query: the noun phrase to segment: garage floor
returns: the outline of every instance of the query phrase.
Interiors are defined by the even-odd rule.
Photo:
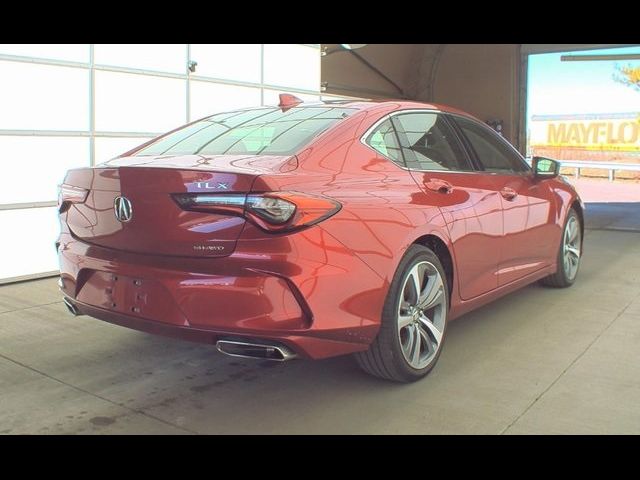
[[[602,230],[604,223],[595,220],[586,235],[586,251],[578,282],[567,291],[530,286],[451,323],[445,347],[437,368],[424,380],[407,386],[385,382],[363,375],[349,357],[315,362],[297,361],[284,364],[235,359],[216,353],[215,348],[144,334],[88,318],[70,316],[61,303],[55,278],[0,287],[0,433],[22,434],[85,433],[421,433],[523,434],[640,433],[640,232]],[[638,204],[627,204],[627,213],[638,217]]]

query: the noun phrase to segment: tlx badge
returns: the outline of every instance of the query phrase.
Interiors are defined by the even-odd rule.
[[[228,190],[229,187],[228,183],[222,182],[197,182],[196,184],[197,188],[202,189],[221,189]]]

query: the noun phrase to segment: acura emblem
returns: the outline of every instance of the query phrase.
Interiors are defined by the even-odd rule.
[[[123,196],[117,196],[114,201],[114,210],[116,218],[121,222],[127,222],[131,220],[132,216],[132,205],[129,199]]]

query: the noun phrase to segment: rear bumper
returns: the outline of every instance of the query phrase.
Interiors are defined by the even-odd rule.
[[[221,338],[236,337],[277,341],[289,347],[303,358],[322,358],[365,350],[377,333],[387,286],[371,269],[342,245],[319,228],[312,228],[301,234],[277,237],[269,241],[240,241],[233,255],[221,258],[183,258],[128,253],[95,246],[79,241],[66,232],[61,233],[58,250],[61,270],[61,289],[64,295],[82,314],[141,331],[212,344]]]
[[[67,300],[77,309],[78,315],[85,315],[117,325],[148,333],[200,343],[215,344],[218,340],[241,337],[242,339],[274,341],[286,345],[303,358],[318,359],[365,350],[366,346],[349,342],[344,342],[313,336],[313,332],[302,332],[298,335],[275,332],[256,332],[212,330],[190,326],[178,326],[118,313],[71,300]]]

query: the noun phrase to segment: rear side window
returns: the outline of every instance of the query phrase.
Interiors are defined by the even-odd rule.
[[[452,129],[443,116],[432,112],[418,112],[395,115],[392,120],[397,130],[403,156],[408,167],[417,170],[473,171],[473,167],[462,148]]]
[[[206,155],[228,154],[241,155],[288,155],[293,154],[319,134],[355,111],[354,109],[322,106],[316,107],[295,107],[284,112],[278,108],[262,108],[215,115],[185,127],[160,139],[135,154],[144,156],[201,154]]]
[[[376,127],[365,140],[364,142],[384,156],[390,159],[400,166],[404,166],[404,162],[401,155],[396,133],[394,128],[390,120],[386,120]]]
[[[477,157],[485,171],[499,173],[516,173],[529,171],[528,166],[510,146],[496,134],[488,128],[486,128],[476,122],[460,117],[456,117],[455,121],[469,141]]]

